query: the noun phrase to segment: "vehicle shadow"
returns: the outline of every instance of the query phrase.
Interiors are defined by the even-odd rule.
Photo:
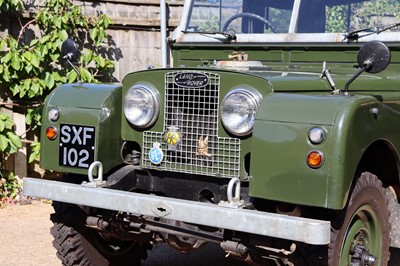
[[[389,260],[388,266],[396,266],[400,265],[400,248],[395,248],[391,247],[390,250],[391,255],[390,262]]]

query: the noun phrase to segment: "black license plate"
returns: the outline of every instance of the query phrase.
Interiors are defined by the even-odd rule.
[[[85,168],[89,168],[90,164],[94,161],[95,141],[95,127],[75,125],[65,124],[60,124],[60,133],[59,156],[59,165],[72,167]]]

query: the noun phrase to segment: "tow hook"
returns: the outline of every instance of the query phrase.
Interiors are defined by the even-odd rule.
[[[240,199],[240,191],[241,187],[240,184],[240,180],[237,178],[232,178],[228,184],[227,193],[227,197],[228,201],[220,201],[217,206],[224,207],[237,209],[239,208],[243,208],[245,204],[244,205],[244,201]],[[235,192],[234,190],[235,187]]]
[[[106,185],[106,181],[103,180],[103,167],[102,163],[98,161],[94,161],[89,167],[88,172],[88,176],[89,182],[85,181],[81,183],[83,184],[80,185],[87,187],[92,187],[94,188],[99,187],[103,187]],[[95,168],[96,166],[98,169],[98,170],[97,174],[98,178],[94,178],[93,176]]]
[[[369,252],[368,248],[358,244],[356,244],[356,245],[352,247],[351,253],[353,254],[351,260],[351,266],[371,266],[375,265],[376,261],[376,257],[369,253]]]

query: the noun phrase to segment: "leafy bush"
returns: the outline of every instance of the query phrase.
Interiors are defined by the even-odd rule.
[[[18,194],[20,193],[21,189],[21,187],[17,179],[15,178],[13,173],[9,173],[8,177],[5,178],[3,177],[0,178],[0,208],[4,208],[7,204],[16,202]]]
[[[14,123],[11,118],[7,115],[0,113],[0,172],[0,208],[3,207],[6,201],[11,201],[17,196],[20,191],[20,187],[17,180],[12,172],[7,171],[4,166],[8,155],[16,153],[21,146],[22,148],[22,143],[20,138],[13,132]]]
[[[14,123],[11,118],[7,115],[0,113],[0,151],[1,153],[5,153],[12,154],[17,152],[18,148],[22,147],[22,143],[20,138],[14,133],[13,129]]]
[[[74,39],[78,44],[82,44],[82,56],[77,64],[77,68],[81,75],[81,82],[97,82],[101,80],[109,80],[114,68],[114,62],[106,56],[109,52],[109,48],[106,44],[108,39],[106,30],[112,21],[104,14],[94,18],[83,15],[79,6],[74,6],[70,0],[46,0],[44,5],[32,19],[24,19],[21,14],[25,7],[21,0],[0,0],[0,16],[6,16],[20,22],[21,28],[18,36],[7,35],[0,38],[0,89],[18,106],[21,102],[26,110],[26,122],[29,131],[37,132],[40,127],[41,113],[41,106],[46,96],[55,88],[62,83],[78,81],[78,75],[72,68],[63,66],[60,57],[62,42],[68,38]],[[8,155],[16,152],[22,145],[21,138],[14,133],[12,119],[0,113],[0,158],[2,163]],[[0,189],[0,197],[13,196],[16,188],[14,174],[6,172],[2,164],[1,172],[2,182]],[[29,157],[30,163],[39,157],[40,143],[34,142],[31,146],[32,152]]]

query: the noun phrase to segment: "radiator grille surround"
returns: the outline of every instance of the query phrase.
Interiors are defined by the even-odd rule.
[[[210,175],[224,177],[240,177],[240,140],[236,138],[224,137],[218,137],[219,121],[220,75],[213,73],[206,72],[182,71],[174,71],[165,74],[164,103],[164,132],[145,131],[143,135],[143,145],[142,168],[155,169],[203,175]],[[207,77],[207,83],[203,86],[185,86],[179,83],[175,82],[175,78],[179,75],[184,73]],[[164,155],[163,161],[157,165],[152,164],[148,155],[154,143],[161,143],[160,147]],[[177,145],[170,145],[166,143],[165,137],[165,133],[172,130],[178,130],[181,139]]]

